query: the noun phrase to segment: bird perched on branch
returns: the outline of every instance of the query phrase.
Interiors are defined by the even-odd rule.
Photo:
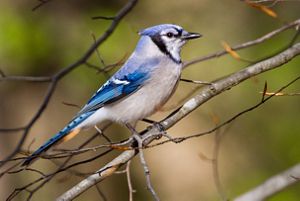
[[[180,78],[182,67],[182,63],[180,53],[182,47],[188,40],[202,37],[197,33],[186,32],[182,27],[172,24],[163,24],[147,28],[139,32],[140,38],[135,50],[124,64],[91,98],[87,103],[69,123],[60,131],[39,148],[23,162],[24,166],[28,165],[41,154],[57,143],[68,140],[76,135],[83,129],[95,126],[97,124],[107,120],[127,125],[135,125],[137,121],[149,116],[159,109],[170,97],[174,91]]]

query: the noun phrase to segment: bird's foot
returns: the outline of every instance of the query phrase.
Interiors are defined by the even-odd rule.
[[[174,138],[168,134],[165,130],[165,127],[159,122],[154,122],[153,125],[159,132],[157,135],[157,139],[160,139],[161,137],[165,137],[171,141],[175,143],[178,143],[182,141],[182,140],[178,138]]]

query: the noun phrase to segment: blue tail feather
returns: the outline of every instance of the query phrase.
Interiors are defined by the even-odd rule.
[[[26,158],[22,165],[22,166],[26,166],[30,164],[34,159],[38,158],[40,154],[46,151],[55,144],[57,143],[65,137],[71,132],[73,131],[76,126],[77,126],[91,115],[94,112],[88,112],[90,113],[85,113],[79,116],[74,118],[68,125],[59,132],[56,134],[51,138],[44,144],[35,151],[30,156]]]

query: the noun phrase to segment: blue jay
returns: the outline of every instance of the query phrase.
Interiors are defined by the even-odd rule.
[[[182,47],[188,40],[202,37],[197,33],[186,32],[182,27],[172,24],[163,24],[147,28],[139,32],[140,38],[135,50],[124,64],[91,98],[87,103],[68,124],[24,161],[23,165],[28,165],[42,153],[59,142],[65,141],[73,137],[82,130],[96,125],[107,120],[123,124],[135,125],[137,121],[149,116],[159,109],[169,98],[174,91],[180,78],[182,67],[182,63],[180,53]]]

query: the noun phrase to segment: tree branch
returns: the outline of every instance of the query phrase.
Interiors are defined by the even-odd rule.
[[[264,200],[273,195],[281,191],[289,186],[299,182],[299,179],[296,177],[300,177],[300,163],[278,174],[273,176],[260,185],[242,195],[234,199],[233,201],[260,201]]]

